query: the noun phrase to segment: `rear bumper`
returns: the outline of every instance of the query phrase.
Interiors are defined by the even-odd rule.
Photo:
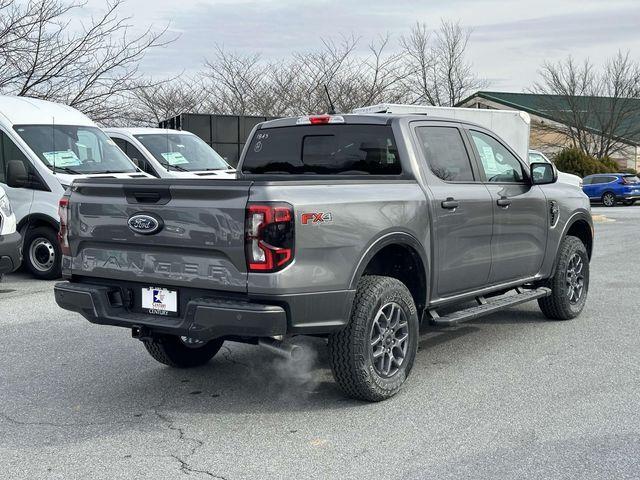
[[[282,307],[245,302],[211,298],[192,298],[184,308],[181,316],[169,317],[133,312],[124,305],[126,301],[122,296],[120,290],[114,287],[66,282],[55,284],[54,290],[56,302],[62,308],[80,313],[92,323],[133,328],[146,328],[153,332],[190,337],[205,341],[224,336],[239,336],[260,337],[282,335],[286,333],[286,314]]]
[[[18,268],[22,262],[21,247],[21,238],[20,234],[16,232],[16,233],[0,236],[0,274],[10,273]]]
[[[638,193],[631,193],[627,194],[623,194],[618,196],[617,198],[620,200],[640,200],[640,194]]]

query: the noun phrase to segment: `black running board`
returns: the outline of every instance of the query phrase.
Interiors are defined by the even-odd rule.
[[[524,289],[520,287],[515,289],[516,295],[500,296],[487,299],[484,297],[475,297],[478,305],[466,309],[453,312],[444,316],[439,316],[435,309],[431,309],[427,311],[427,317],[431,323],[439,325],[450,325],[484,316],[501,310],[510,307],[548,296],[551,294],[551,290],[545,287],[541,287],[536,289]]]

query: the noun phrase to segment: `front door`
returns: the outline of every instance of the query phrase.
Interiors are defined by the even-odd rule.
[[[545,253],[548,229],[548,210],[546,197],[539,186],[531,186],[525,171],[525,165],[506,147],[498,140],[487,132],[476,130],[468,130],[469,134],[475,149],[484,182],[490,193],[493,211],[493,233],[491,245],[492,263],[489,283],[494,284],[502,283],[534,276],[541,267]]]
[[[33,207],[34,191],[32,188],[13,188],[8,186],[7,181],[7,169],[10,161],[19,161],[23,162],[27,171],[33,173],[34,170],[27,158],[7,134],[0,130],[0,184],[6,192],[12,205],[18,223],[31,212]]]
[[[430,193],[430,207],[434,239],[432,299],[441,298],[477,289],[486,285],[489,277],[491,262],[492,208],[489,190],[479,181],[477,168],[470,159],[469,151],[470,147],[461,130],[456,124],[416,122],[415,134],[422,156],[423,169]]]

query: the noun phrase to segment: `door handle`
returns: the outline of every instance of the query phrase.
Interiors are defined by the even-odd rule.
[[[497,205],[503,208],[508,208],[510,204],[511,206],[512,201],[508,198],[504,196],[501,196],[497,201]]]
[[[454,210],[459,207],[459,202],[453,198],[452,197],[448,197],[447,199],[441,202],[441,207],[445,209]]]

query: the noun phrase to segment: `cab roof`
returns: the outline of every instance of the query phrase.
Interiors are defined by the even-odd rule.
[[[133,135],[156,134],[180,134],[193,135],[191,132],[180,130],[158,128],[148,127],[109,127],[102,129],[107,133],[117,133]]]
[[[393,120],[402,119],[425,121],[450,122],[484,128],[477,124],[464,120],[433,116],[425,114],[381,113],[372,113],[370,114],[332,114],[331,117],[343,117],[344,123],[336,123],[333,125],[349,124],[389,125]],[[303,115],[295,117],[290,117],[271,120],[260,123],[260,128],[273,128],[289,126],[298,126],[298,119],[308,117],[325,116],[325,114],[317,115]]]
[[[26,97],[8,96],[0,95],[0,120],[11,125],[33,125],[52,124],[86,126],[96,126],[96,124],[88,117],[79,111],[71,107],[61,104],[43,100]]]

